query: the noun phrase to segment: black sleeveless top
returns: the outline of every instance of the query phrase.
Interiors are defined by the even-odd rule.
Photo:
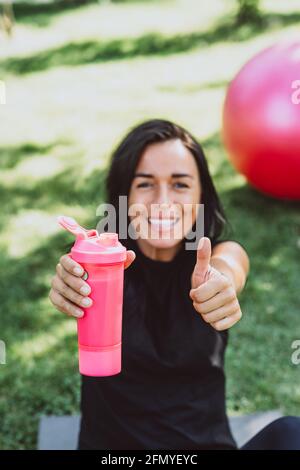
[[[131,241],[137,256],[134,262],[125,272],[122,335],[122,370],[120,374],[107,377],[92,377],[82,376],[81,405],[82,416],[78,448],[103,450],[146,449],[235,449],[236,445],[229,428],[225,407],[224,355],[229,331],[218,332],[205,322],[195,310],[189,295],[192,274],[196,259],[196,251],[181,249],[171,261],[159,261],[148,258],[140,250],[135,242]]]

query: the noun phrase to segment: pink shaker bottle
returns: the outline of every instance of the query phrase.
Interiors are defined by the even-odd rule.
[[[126,257],[126,248],[119,242],[117,233],[104,233],[98,234],[96,230],[87,230],[77,224],[75,220],[69,217],[61,216],[57,219],[61,226],[76,236],[76,240],[71,250],[71,257],[82,266],[86,273],[84,278],[91,288],[90,297],[93,301],[92,307],[84,309],[84,317],[77,319],[79,359],[79,370],[81,374],[91,376],[111,376],[121,372],[122,311],[123,301],[124,264]]]

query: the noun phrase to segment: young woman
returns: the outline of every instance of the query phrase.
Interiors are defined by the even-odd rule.
[[[107,199],[118,210],[119,195],[128,197],[127,227],[131,224],[138,239],[131,237],[121,240],[128,250],[124,283],[122,350],[122,372],[110,377],[82,377],[81,424],[78,449],[237,449],[229,428],[225,405],[224,354],[228,338],[228,329],[240,320],[242,315],[238,297],[246,282],[249,266],[248,254],[238,242],[220,240],[226,224],[226,218],[211,178],[202,148],[188,131],[168,121],[162,120],[151,120],[132,129],[114,152],[107,180]],[[82,268],[66,254],[60,258],[49,296],[55,307],[62,312],[80,318],[85,308],[91,305],[93,296],[87,283]],[[200,240],[197,250],[186,248],[191,233],[197,233],[198,205],[204,203],[204,236]],[[267,445],[278,435],[278,422],[249,443],[251,449]],[[298,418],[279,421],[280,433],[288,434],[288,429],[299,426]],[[138,215],[130,209],[140,207]]]

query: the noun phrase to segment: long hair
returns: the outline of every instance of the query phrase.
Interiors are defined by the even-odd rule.
[[[118,215],[119,201],[119,196],[126,196],[128,197],[136,169],[140,159],[144,151],[148,145],[155,143],[168,141],[174,139],[180,139],[183,144],[193,155],[198,168],[202,191],[201,200],[198,204],[204,204],[204,236],[209,237],[212,241],[218,239],[222,234],[225,227],[229,224],[211,178],[204,152],[201,146],[193,136],[186,130],[180,126],[169,121],[160,119],[153,119],[142,123],[132,129],[119,144],[113,152],[106,181],[107,202],[113,205],[116,210],[116,226],[118,231],[119,223]],[[129,218],[127,213],[127,228],[129,223]]]

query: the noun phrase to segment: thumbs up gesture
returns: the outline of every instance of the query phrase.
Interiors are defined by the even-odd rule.
[[[209,323],[212,327],[218,331],[222,331],[231,327],[241,319],[242,314],[234,285],[230,277],[222,273],[210,265],[211,257],[211,244],[210,239],[206,237],[202,237],[199,242],[197,250],[196,264],[191,279],[191,283],[190,298],[192,299],[194,308],[202,317],[205,322]]]

